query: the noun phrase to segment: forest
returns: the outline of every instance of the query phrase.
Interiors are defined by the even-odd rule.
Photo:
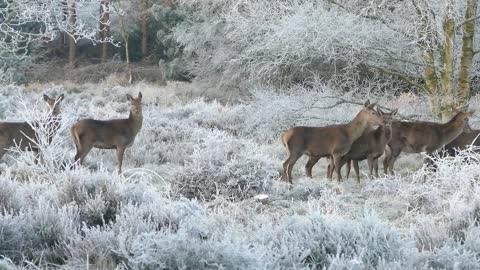
[[[480,111],[479,8],[477,0],[149,0],[0,0],[0,269],[406,269],[480,269],[480,139]],[[355,171],[359,163],[358,181]]]

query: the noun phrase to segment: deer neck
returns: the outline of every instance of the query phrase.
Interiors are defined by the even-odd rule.
[[[447,144],[454,140],[457,137],[463,132],[463,122],[457,120],[457,117],[454,117],[448,122],[442,125],[444,126],[443,131],[443,144]]]
[[[364,133],[367,128],[371,128],[371,125],[370,125],[365,117],[362,116],[363,112],[361,112],[357,114],[357,115],[351,122],[347,124],[347,131],[349,135],[350,143],[352,143],[356,140]]]
[[[132,129],[136,135],[138,133],[142,126],[143,120],[143,115],[141,111],[139,112],[141,113],[135,113],[131,111],[130,112],[128,120]]]
[[[392,130],[391,125],[387,125],[383,124],[379,126],[378,131],[379,136],[378,137],[381,143],[383,144],[388,142],[389,141],[390,141],[392,134]]]

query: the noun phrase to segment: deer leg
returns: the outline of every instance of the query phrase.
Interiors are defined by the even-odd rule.
[[[118,169],[118,174],[121,174],[122,172],[122,166],[124,153],[126,148],[124,147],[117,147],[117,153]]]
[[[359,164],[357,160],[355,160],[353,161],[353,165],[356,175],[357,181],[360,182],[359,168]]]
[[[350,159],[348,159],[346,163],[346,177],[348,180],[351,169],[351,164],[352,160]]]
[[[394,164],[396,160],[400,154],[401,153],[401,149],[399,150],[395,150],[395,152],[392,148],[390,159],[389,157],[388,164],[388,168],[389,174],[393,174],[393,172]]]
[[[289,159],[289,161],[287,165],[287,178],[289,183],[292,184],[293,184],[292,179],[292,171],[293,167],[297,161],[302,155],[303,154],[297,153],[291,153],[291,155]]]
[[[305,167],[306,172],[306,176],[310,178],[312,178],[312,170],[313,166],[317,163],[320,158],[312,156],[310,156],[308,161]]]
[[[342,162],[342,157],[340,156],[334,155],[333,157],[335,170],[337,177],[337,179],[340,183],[342,179],[341,174],[341,166],[343,165]]]
[[[75,157],[75,162],[79,161],[80,164],[83,164],[83,162],[86,156],[89,152],[92,149],[93,145],[84,145],[83,147],[79,145],[78,147],[77,145],[77,151]]]
[[[333,174],[335,167],[334,161],[333,157],[329,157],[329,164],[327,168],[327,178],[331,180],[333,178]]]
[[[379,160],[377,157],[375,160],[374,158],[373,165],[375,173],[375,177],[378,178],[379,178],[379,172],[378,174],[379,168]]]
[[[285,162],[283,164],[283,173],[281,179],[283,180],[287,180],[288,182],[288,175],[287,177],[288,171],[288,165],[291,159],[291,158],[290,154],[289,156]]]
[[[372,156],[368,156],[367,158],[367,162],[369,170],[369,177],[372,177],[373,173],[374,165],[374,160]]]

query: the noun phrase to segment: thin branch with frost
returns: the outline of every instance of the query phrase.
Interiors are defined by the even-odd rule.
[[[3,1],[0,7],[0,51],[1,49],[0,59],[7,57],[21,59],[27,56],[29,52],[29,47],[32,43],[52,40],[61,32],[68,34],[77,42],[81,39],[87,39],[94,43],[103,42],[97,38],[97,25],[100,24],[97,7],[99,4],[99,0],[75,0],[77,15],[77,20],[73,25],[65,16],[65,2],[56,0],[9,0]],[[112,38],[104,41],[115,44]]]
[[[21,94],[18,98],[19,104],[19,113],[21,118],[34,130],[35,134],[33,138],[29,137],[25,134],[23,134],[28,140],[31,147],[38,150],[38,156],[33,156],[31,152],[19,146],[20,142],[16,142],[17,145],[9,150],[15,153],[14,158],[16,161],[31,165],[36,164],[39,159],[41,163],[35,168],[44,173],[52,173],[61,170],[71,168],[74,160],[69,157],[70,140],[61,134],[69,128],[73,123],[74,119],[66,114],[59,116],[52,116],[51,111],[46,111],[39,101],[32,104],[27,101]]]

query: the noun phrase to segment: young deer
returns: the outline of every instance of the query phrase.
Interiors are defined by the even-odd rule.
[[[28,122],[0,122],[0,160],[8,149],[12,147],[17,146],[24,150],[33,151],[37,157],[39,150],[36,145],[37,135],[33,127]],[[58,120],[60,117],[60,103],[64,98],[63,94],[58,97],[50,97],[45,94],[44,93],[43,98],[47,105],[47,111],[49,114],[49,124],[55,125],[53,129],[55,131],[58,127]],[[50,143],[53,138],[49,138]]]
[[[346,161],[346,177],[349,178],[351,163],[353,160],[353,164],[356,175],[357,181],[360,182],[359,169],[358,161],[367,159],[369,171],[369,175],[373,176],[373,170],[375,170],[375,176],[379,178],[378,171],[378,160],[380,156],[384,154],[385,148],[392,136],[392,119],[396,114],[398,110],[395,110],[390,113],[385,113],[379,109],[376,109],[383,120],[383,123],[376,129],[366,130],[359,139],[354,142],[348,154],[343,157],[341,164]]]
[[[463,132],[470,132],[471,130],[468,124],[469,119],[472,115],[473,111],[469,112],[459,112],[448,122],[443,124],[439,123],[422,121],[412,122],[406,122],[394,121],[392,124],[392,138],[388,145],[390,150],[386,152],[384,162],[384,172],[387,173],[393,174],[393,167],[396,160],[401,152],[412,153],[416,153],[425,152],[430,155],[455,139]],[[427,159],[426,163],[430,163]]]
[[[287,178],[292,185],[292,177],[291,175],[293,167],[297,160],[304,154],[310,157],[306,165],[307,176],[311,178],[311,168],[317,163],[320,158],[329,156],[333,157],[331,163],[335,164],[339,164],[341,157],[348,153],[353,142],[359,138],[366,129],[373,125],[379,125],[382,121],[374,109],[375,104],[371,104],[368,100],[362,109],[350,123],[346,124],[336,125],[321,127],[309,127],[301,126],[291,128],[284,133],[281,138],[283,144],[287,149],[289,156],[287,160],[283,163],[283,178]],[[338,180],[341,180],[340,169],[335,168]]]
[[[79,121],[71,127],[71,133],[76,149],[75,161],[78,161],[82,164],[86,156],[93,147],[103,149],[116,149],[118,165],[118,173],[121,174],[122,170],[123,157],[125,150],[133,144],[137,134],[141,129],[143,120],[142,107],[142,95],[139,91],[138,98],[134,98],[127,93],[127,100],[131,102],[131,107],[128,119],[117,119],[104,121],[91,119],[84,119]]]

